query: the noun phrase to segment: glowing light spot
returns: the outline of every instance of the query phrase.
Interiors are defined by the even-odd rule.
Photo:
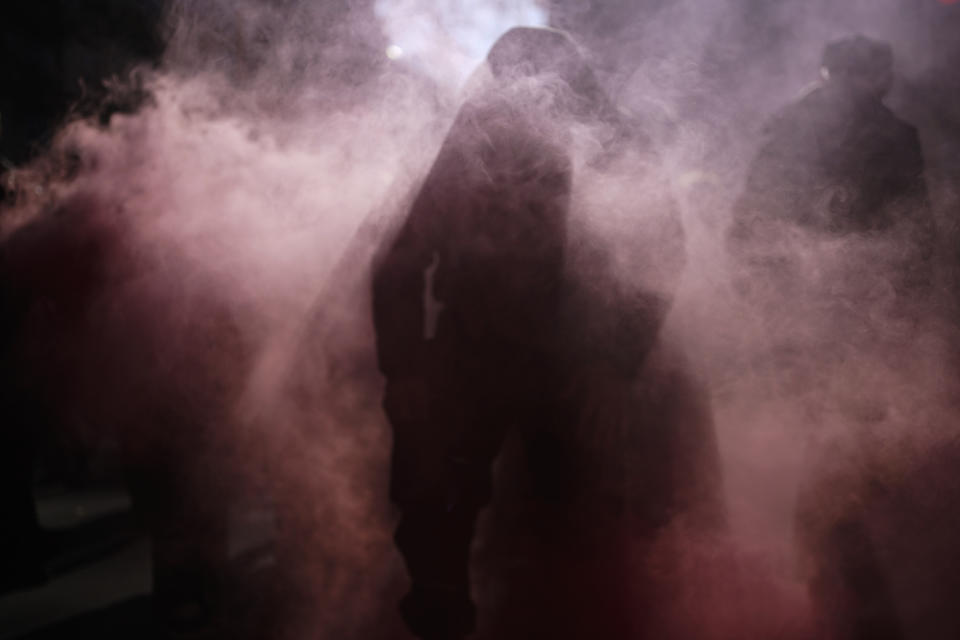
[[[387,57],[392,60],[396,60],[403,56],[404,50],[399,46],[394,44],[387,47],[386,52]]]
[[[393,45],[401,50],[405,61],[412,67],[450,86],[459,86],[484,58],[492,43],[509,28],[517,25],[542,26],[547,24],[548,15],[540,0],[517,0],[510,2],[483,0],[468,3],[461,0],[375,0],[375,11]]]

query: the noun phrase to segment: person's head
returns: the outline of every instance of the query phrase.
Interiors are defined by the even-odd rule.
[[[503,34],[492,46],[487,56],[487,61],[495,77],[499,78],[518,77],[528,77],[548,73],[554,73],[566,79],[576,74],[585,63],[576,45],[567,34],[556,29],[532,27],[515,27]]]
[[[879,99],[883,98],[890,89],[893,77],[893,55],[891,46],[887,43],[858,35],[832,41],[825,47],[822,58],[822,68],[828,83],[846,89],[861,97]]]
[[[513,82],[542,78],[546,86],[562,88],[556,94],[559,103],[575,117],[613,123],[618,121],[620,116],[601,87],[593,71],[578,46],[569,35],[562,31],[549,28],[515,27],[503,34],[494,44],[488,53],[486,61],[493,76],[498,83],[509,84]]]
[[[592,97],[599,88],[592,71],[577,46],[567,34],[556,29],[528,27],[515,27],[506,32],[494,43],[487,56],[487,62],[494,77],[501,82],[550,75],[566,83],[573,91],[586,97]]]

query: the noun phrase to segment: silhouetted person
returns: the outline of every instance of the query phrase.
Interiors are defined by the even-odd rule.
[[[621,586],[611,575],[602,587],[603,565],[629,580],[630,563],[617,536],[600,520],[620,517],[639,504],[651,530],[669,520],[672,464],[684,456],[670,447],[704,425],[703,438],[693,437],[686,461],[710,477],[708,494],[718,487],[713,456],[712,427],[692,400],[678,439],[666,394],[638,402],[635,384],[655,344],[678,274],[672,272],[665,293],[616,286],[605,278],[613,260],[571,216],[576,155],[572,132],[582,122],[602,122],[614,131],[593,161],[601,164],[616,140],[640,145],[603,94],[572,41],[560,31],[516,27],[500,38],[486,57],[492,82],[463,105],[395,240],[375,268],[373,306],[380,369],[387,379],[384,407],[393,429],[391,497],[403,513],[395,538],[413,583],[400,608],[409,627],[421,638],[464,638],[474,627],[475,610],[471,597],[470,553],[477,515],[492,498],[492,466],[510,433],[521,441],[525,484],[509,486],[526,526],[516,539],[541,535],[546,549],[540,568],[561,573],[555,581],[521,568],[530,586],[508,585],[524,602],[537,605],[505,623],[510,634],[545,633],[553,637],[584,637],[585,628],[564,627],[582,607],[590,610],[589,630],[622,629],[633,603],[612,602]],[[671,265],[683,266],[682,231],[668,209],[659,249],[671,254]],[[619,438],[622,446],[655,443],[638,470],[608,459]],[[637,497],[629,497],[619,474],[639,473],[645,479]],[[663,385],[683,395],[674,379],[664,373]],[[573,552],[575,539],[593,547]],[[614,488],[598,490],[602,475]],[[648,412],[638,420],[629,411]]]
[[[53,429],[82,444],[99,444],[102,438],[119,446],[117,465],[124,471],[134,506],[146,523],[153,540],[153,598],[161,625],[180,632],[211,626],[221,600],[227,559],[227,518],[230,499],[223,469],[230,466],[222,433],[241,366],[236,366],[239,342],[231,313],[218,297],[171,280],[169,271],[153,267],[146,256],[134,256],[129,247],[135,242],[126,221],[94,194],[79,192],[42,211],[3,240],[4,305],[10,310],[3,376],[15,378],[13,406],[18,422],[4,424],[8,436],[28,447],[41,428]]]
[[[800,555],[817,614],[829,638],[899,638],[901,631],[868,523],[884,488],[876,476],[871,434],[888,420],[888,390],[872,386],[871,377],[904,364],[895,361],[907,352],[905,338],[916,325],[920,303],[930,288],[934,242],[932,217],[923,175],[924,165],[916,130],[896,117],[882,102],[894,78],[891,46],[859,35],[829,43],[823,53],[822,84],[776,115],[767,128],[763,144],[749,170],[745,191],[735,205],[728,241],[738,286],[774,343],[763,355],[781,391],[799,398],[808,406],[803,417],[810,425],[809,466],[799,497],[796,519]]]
[[[34,571],[42,571],[46,559],[42,532],[37,525],[33,500],[34,464],[39,445],[54,435],[70,433],[75,417],[65,406],[73,406],[73,388],[63,378],[78,375],[73,364],[78,353],[74,332],[82,331],[82,319],[93,292],[103,276],[105,238],[97,236],[86,223],[69,229],[62,215],[51,213],[10,233],[0,245],[0,294],[3,316],[2,376],[3,380],[3,469],[14,476],[4,482],[8,500],[3,507],[11,512],[10,529],[19,530],[19,541],[8,552],[22,555],[13,561],[34,563]],[[28,531],[33,538],[23,538]]]
[[[401,607],[409,627],[423,639],[464,637],[474,626],[468,567],[475,517],[491,496],[491,463],[509,426],[520,419],[533,438],[543,440],[531,453],[556,469],[545,470],[544,491],[563,492],[570,477],[561,443],[553,439],[552,399],[561,392],[554,334],[559,311],[564,250],[572,175],[570,160],[547,114],[562,101],[581,100],[572,86],[558,86],[555,97],[532,86],[527,96],[519,84],[550,72],[567,84],[561,65],[579,63],[571,42],[557,31],[513,30],[495,45],[488,58],[504,92],[492,91],[463,106],[394,244],[379,267],[374,284],[374,308],[380,368],[388,380],[384,405],[395,431],[391,495],[404,512],[396,538],[414,585]],[[539,112],[525,102],[535,96],[555,103]],[[439,304],[444,305],[435,328],[426,326]]]
[[[160,7],[154,0],[120,3],[107,0],[94,5],[73,3],[4,3],[0,8],[0,205],[14,204],[18,191],[15,169],[40,153],[70,112],[99,112],[104,122],[113,112],[134,110],[142,99],[142,90],[104,98],[103,78],[127,70],[133,63],[157,57],[161,50],[156,28]],[[27,326],[46,322],[51,314],[62,313],[63,298],[57,299],[48,291],[32,290],[23,281],[22,264],[13,264],[2,255],[0,263],[0,379],[0,505],[6,515],[0,534],[0,589],[39,585],[45,578],[44,565],[49,558],[46,537],[38,526],[33,494],[35,467],[38,450],[55,425],[50,399],[38,397],[16,353]],[[73,270],[71,277],[61,279],[59,295],[73,287],[82,291],[85,266],[70,262],[77,254],[60,256],[58,266]],[[55,266],[47,263],[45,277],[49,285]],[[36,259],[36,265],[50,257]]]
[[[776,240],[775,226],[785,224],[827,237],[905,230],[917,250],[903,285],[926,285],[933,239],[932,219],[923,173],[924,163],[916,129],[896,117],[882,102],[893,81],[893,55],[889,45],[858,36],[830,43],[823,52],[823,83],[776,115],[766,129],[764,142],[749,170],[745,191],[735,206],[730,239],[733,250],[739,251]]]

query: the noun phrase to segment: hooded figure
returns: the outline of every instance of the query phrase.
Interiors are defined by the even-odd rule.
[[[514,29],[496,43],[487,58],[497,86],[463,105],[392,247],[378,266],[374,277],[374,314],[380,370],[388,379],[384,407],[395,431],[390,496],[404,510],[396,538],[414,585],[401,607],[409,627],[423,638],[462,637],[472,630],[474,614],[469,592],[468,557],[475,517],[490,498],[490,466],[512,419],[548,421],[538,404],[556,393],[555,333],[559,316],[572,170],[555,117],[588,100],[570,84],[585,66],[566,35],[548,30]]]
[[[683,262],[682,231],[668,206],[661,250],[672,252],[670,284],[660,293],[615,283],[612,253],[605,252],[571,211],[580,203],[574,187],[574,168],[587,172],[612,161],[624,143],[641,143],[604,94],[574,43],[562,31],[516,27],[497,40],[486,58],[492,81],[467,100],[459,113],[396,238],[374,267],[373,307],[379,365],[387,381],[383,405],[394,433],[390,495],[403,514],[395,538],[413,584],[400,606],[402,615],[413,632],[424,639],[464,637],[475,627],[469,568],[476,516],[491,500],[493,463],[511,433],[520,441],[528,502],[519,507],[529,520],[530,504],[545,510],[532,519],[547,533],[575,528],[564,520],[575,504],[615,512],[624,492],[609,501],[584,496],[605,463],[602,452],[592,457],[584,443],[598,443],[585,399],[593,393],[596,413],[614,412],[597,397],[630,387],[653,348]],[[593,127],[586,153],[576,137],[586,123]],[[637,204],[630,198],[624,209],[634,214]],[[670,459],[664,448],[650,456]],[[512,494],[524,492],[511,482]],[[652,496],[651,482],[642,489]]]

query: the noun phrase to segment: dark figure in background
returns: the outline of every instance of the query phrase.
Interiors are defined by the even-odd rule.
[[[15,201],[24,186],[18,184],[17,169],[43,150],[67,115],[99,115],[104,122],[116,111],[132,111],[142,102],[142,91],[117,92],[106,101],[103,80],[115,74],[125,74],[133,65],[159,57],[162,48],[157,27],[162,4],[153,0],[129,2],[99,1],[92,3],[1,3],[0,8],[0,207]],[[24,278],[4,247],[0,252],[0,428],[0,500],[5,516],[0,532],[0,591],[41,584],[46,578],[44,566],[52,549],[38,523],[33,497],[35,461],[48,445],[55,425],[50,403],[38,402],[27,388],[22,363],[17,364],[15,350],[26,326],[37,321],[28,315],[39,306],[47,307],[41,314],[49,315],[53,306],[64,301],[52,299],[49,291],[25,292],[15,278]],[[60,258],[73,271],[72,280],[60,293],[75,287],[74,295],[83,288],[79,282],[85,270],[70,261],[75,255]]]
[[[232,313],[216,296],[172,280],[172,274],[130,250],[134,236],[110,207],[89,193],[74,194],[5,237],[0,247],[4,321],[3,368],[4,392],[2,441],[13,442],[24,455],[23,468],[5,465],[4,473],[17,475],[14,487],[29,498],[32,481],[28,451],[52,432],[84,451],[111,443],[119,453],[111,465],[123,472],[135,508],[152,536],[153,605],[163,631],[184,632],[212,628],[226,589],[228,512],[232,487],[226,477],[228,443],[221,437],[242,365],[232,358],[240,344]],[[41,542],[32,505],[21,502],[3,506],[25,514],[10,550],[24,552],[23,562],[37,557],[26,554]]]
[[[824,50],[822,72],[824,83],[777,114],[767,128],[764,143],[750,169],[744,193],[735,206],[730,242],[736,251],[771,240],[764,233],[778,234],[777,225],[791,225],[824,237],[887,232],[907,225],[921,258],[912,261],[906,284],[928,285],[933,230],[932,219],[923,173],[922,153],[916,129],[896,117],[882,102],[893,81],[893,60],[891,46],[859,36],[830,43]]]
[[[903,636],[869,523],[883,499],[882,460],[876,456],[882,427],[890,421],[890,400],[875,380],[896,379],[911,331],[931,282],[934,235],[932,215],[923,176],[924,166],[917,131],[896,117],[882,102],[893,81],[893,58],[890,46],[858,35],[832,42],[824,49],[821,85],[774,117],[766,132],[766,138],[749,171],[745,191],[735,205],[728,241],[738,289],[772,342],[762,357],[783,393],[801,402],[802,419],[810,428],[806,471],[797,504],[796,527],[801,563],[824,638],[898,638]]]
[[[400,608],[409,628],[424,639],[461,638],[473,631],[476,616],[471,595],[470,555],[478,513],[492,500],[494,463],[512,433],[522,446],[528,498],[521,506],[531,534],[555,553],[542,569],[569,572],[552,580],[541,572],[528,588],[511,586],[523,599],[542,589],[571,599],[537,602],[541,610],[524,609],[505,625],[520,637],[592,637],[607,630],[627,638],[633,602],[610,604],[616,576],[608,572],[593,585],[578,579],[576,567],[591,563],[596,548],[616,538],[597,519],[579,523],[570,512],[626,510],[623,494],[594,501],[585,490],[604,463],[602,459],[591,467],[586,449],[604,438],[592,432],[590,411],[616,413],[599,396],[633,395],[633,383],[656,342],[671,296],[636,290],[619,298],[589,271],[576,273],[577,263],[601,264],[603,251],[585,258],[587,242],[572,219],[575,149],[570,133],[578,122],[606,122],[622,142],[629,130],[602,92],[573,42],[560,31],[516,27],[498,39],[487,57],[493,85],[469,99],[460,111],[396,239],[375,268],[373,306],[380,369],[387,379],[384,407],[393,429],[391,496],[403,513],[395,538],[413,583]],[[660,503],[671,489],[652,484],[643,487],[646,517],[661,523]],[[716,457],[710,453],[690,464],[709,477],[710,492],[718,487]],[[682,231],[674,218],[664,229],[665,244],[682,258]],[[670,457],[670,436],[646,461],[669,477],[657,464]],[[604,600],[574,626],[569,610]],[[714,453],[711,428],[690,448]],[[610,562],[613,572],[640,571],[619,555]],[[594,549],[553,543],[582,534]],[[658,438],[642,426],[635,431],[648,441]],[[616,420],[615,432],[630,421]]]

